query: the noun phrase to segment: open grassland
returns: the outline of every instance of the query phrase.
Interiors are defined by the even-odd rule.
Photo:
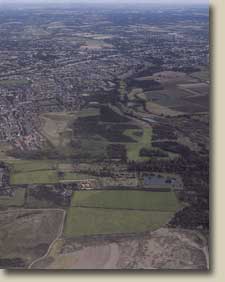
[[[205,102],[202,104],[202,99],[207,98],[209,91],[209,85],[202,80],[177,72],[163,72],[161,73],[157,73],[148,79],[154,78],[163,85],[163,89],[157,89],[150,91],[144,91],[139,98],[145,98],[146,102],[145,104],[145,108],[149,113],[162,116],[168,116],[173,117],[181,115],[185,113],[203,112],[207,110],[204,106]],[[192,99],[192,97],[196,97],[200,95],[205,95],[205,97],[201,97],[201,100],[196,99]],[[146,78],[141,78],[147,80],[147,76]]]
[[[51,170],[55,170],[57,167],[57,161],[45,160],[13,160],[6,162],[9,164],[10,168],[11,171],[15,173],[30,172],[34,171]]]
[[[12,210],[5,212],[0,212],[0,252],[0,268],[12,268],[16,266],[18,268],[26,268],[34,260],[44,255],[52,241],[54,240],[61,230],[61,225],[64,218],[64,210],[29,210],[21,209],[19,210]],[[15,259],[17,262],[15,265]]]
[[[132,233],[143,232],[149,230],[154,230],[160,227],[166,223],[172,215],[172,212],[165,212],[143,211],[134,211],[128,210],[110,209],[88,208],[76,208],[72,207],[69,211],[67,217],[64,233],[66,237],[72,237],[88,235],[104,234],[127,233]]]
[[[101,113],[100,112],[98,108],[87,108],[85,109],[84,109],[77,113],[77,117],[84,117],[97,116]]]
[[[128,143],[126,144],[127,150],[127,157],[129,161],[141,161],[150,159],[147,157],[141,157],[140,154],[140,150],[143,148],[150,149],[151,147],[152,128],[143,128],[143,132],[142,134],[138,134],[139,131],[131,129],[125,130],[124,135],[125,135],[134,139],[137,142]]]
[[[15,195],[11,196],[0,196],[0,208],[3,208],[11,206],[14,207],[20,207],[24,205],[25,195],[25,189],[17,189],[15,193]]]
[[[79,191],[74,193],[70,208],[69,208],[65,227],[64,234],[69,237],[100,234],[125,233],[136,233],[156,229],[164,225],[175,212],[178,209],[182,206],[177,199],[174,192],[154,192],[132,191]]]
[[[63,180],[61,181],[69,181],[76,180],[78,181],[80,180],[91,179],[89,178],[93,179],[94,177],[90,175],[84,174],[73,172],[64,172],[64,173],[61,179]]]
[[[140,157],[139,154],[141,148],[149,148],[151,145],[151,128],[142,128],[132,122],[119,111],[119,109],[108,104],[102,106],[99,108],[88,108],[84,109],[79,112],[69,113],[46,113],[42,115],[42,127],[41,132],[47,139],[51,145],[48,149],[53,150],[61,157],[69,158],[73,157],[81,159],[95,159],[100,160],[104,158],[112,158],[116,156],[108,154],[108,146],[115,143],[122,144],[126,147],[128,160],[140,161],[150,159],[145,157]],[[142,134],[136,135],[136,130],[142,131]],[[122,85],[125,89],[125,85],[122,82]]]
[[[12,161],[8,162],[10,169],[10,184],[12,185],[33,184],[57,183],[58,181],[57,168],[57,163],[56,161],[46,160],[14,160],[16,161]]]
[[[47,170],[45,171],[35,171],[18,173],[14,173],[11,175],[10,176],[10,181],[11,185],[34,184],[42,184],[46,183],[47,184],[51,184],[58,183],[58,180],[57,171],[53,170]]]
[[[78,142],[79,142],[77,146],[75,146],[74,151],[75,151],[75,155],[77,158],[86,159],[104,159],[106,156],[106,151],[107,143],[105,139],[100,137],[101,136],[95,136],[92,138],[80,138]]]
[[[0,86],[7,87],[19,87],[29,85],[31,82],[27,80],[23,79],[18,80],[16,79],[8,79],[6,80],[0,80]]]
[[[14,160],[7,162],[10,168],[10,185],[37,184],[53,184],[58,183],[65,180],[68,181],[81,180],[85,179],[90,178],[90,176],[83,174],[73,172],[73,167],[71,163],[61,163],[60,161],[42,160]]]
[[[126,82],[122,80],[121,79],[119,86],[119,91],[121,98],[122,99],[123,99],[126,93]]]
[[[175,211],[181,206],[178,201],[173,191],[164,192],[130,191],[78,191],[74,193],[74,195],[70,206],[77,207],[96,207],[100,208],[121,209],[146,210],[159,211]]]
[[[174,110],[171,109],[165,106],[163,106],[159,104],[152,102],[147,102],[146,105],[147,111],[152,114],[162,116],[166,116],[173,117],[178,116],[182,114],[182,112]]]

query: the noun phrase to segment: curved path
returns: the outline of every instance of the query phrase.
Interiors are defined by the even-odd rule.
[[[44,210],[48,210],[61,211],[63,212],[63,216],[61,224],[60,224],[58,232],[56,237],[49,246],[47,252],[41,257],[34,260],[28,267],[28,269],[31,269],[34,264],[43,259],[47,257],[48,256],[50,252],[52,247],[55,243],[61,236],[63,232],[64,223],[66,214],[66,211],[62,209],[41,209]]]

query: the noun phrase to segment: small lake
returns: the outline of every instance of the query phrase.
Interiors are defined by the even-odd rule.
[[[161,175],[147,175],[149,176],[144,176],[144,185],[148,185],[165,186],[172,187],[170,186],[175,186],[177,181],[176,178],[170,177],[165,177]]]
[[[148,121],[154,123],[158,122],[157,121],[151,118],[143,118],[144,121]]]

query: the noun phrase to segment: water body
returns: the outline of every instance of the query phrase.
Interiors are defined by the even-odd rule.
[[[153,122],[151,123],[156,123],[157,121],[151,118],[143,118],[144,121]]]
[[[165,186],[172,187],[170,186],[174,187],[175,186],[177,181],[176,178],[170,177],[165,177],[161,175],[149,175],[144,177],[144,185],[162,186],[165,187]]]

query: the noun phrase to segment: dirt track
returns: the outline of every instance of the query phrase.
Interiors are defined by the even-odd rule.
[[[61,211],[63,212],[63,216],[61,224],[59,227],[59,230],[56,237],[52,242],[49,247],[46,253],[41,257],[35,260],[29,265],[28,269],[32,268],[33,265],[39,261],[47,257],[50,252],[52,247],[57,240],[61,237],[63,231],[64,223],[66,212],[62,209],[51,209],[54,210]],[[49,210],[48,208],[47,210]]]

